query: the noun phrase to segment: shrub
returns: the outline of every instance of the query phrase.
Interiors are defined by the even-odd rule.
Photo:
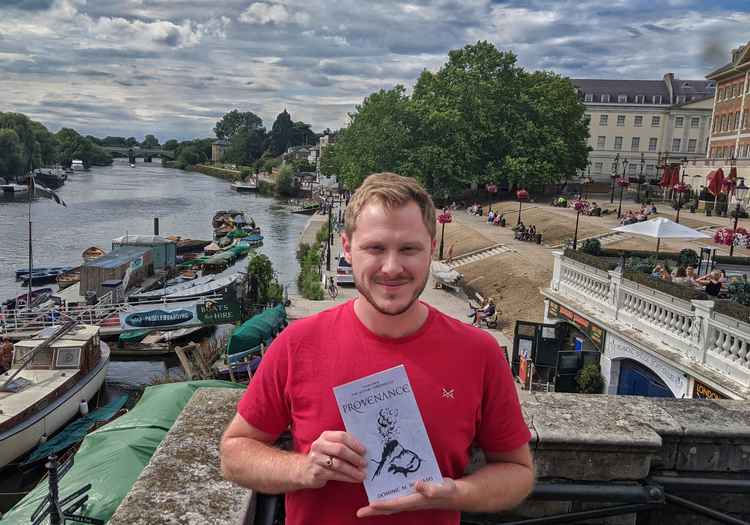
[[[299,290],[305,298],[313,300],[319,300],[323,299],[324,293],[320,280],[320,275],[319,271],[321,262],[320,250],[318,246],[311,247],[303,243],[299,247],[297,253],[297,257],[300,262],[300,271],[297,282]]]
[[[563,252],[566,257],[599,269],[605,271],[614,270],[617,266],[617,262],[607,258],[593,256],[582,252],[575,251],[571,249],[567,249]]]
[[[708,296],[705,293],[684,285],[668,282],[653,278],[641,272],[630,271],[626,271],[624,277],[629,280],[650,288],[654,289],[671,296],[688,301],[693,300],[707,300]]]
[[[699,261],[699,256],[694,250],[686,248],[680,251],[677,260],[678,266],[697,266]]]
[[[750,306],[750,283],[743,279],[732,281],[728,286],[731,303],[740,304],[746,306]]]
[[[625,270],[628,271],[646,274],[651,274],[657,263],[655,256],[645,258],[639,257],[632,257],[627,259],[625,265]]]
[[[601,253],[601,242],[597,239],[586,239],[583,244],[582,251],[587,254],[595,256],[599,256]]]
[[[604,387],[604,380],[601,374],[599,363],[589,363],[579,370],[576,376],[576,381],[578,388],[578,393],[587,394],[602,394]]]
[[[276,193],[282,196],[293,196],[296,192],[294,173],[293,169],[290,165],[286,164],[281,168],[276,181]]]
[[[716,312],[720,313],[746,323],[750,323],[750,307],[740,304],[731,302],[717,301],[714,308]]]

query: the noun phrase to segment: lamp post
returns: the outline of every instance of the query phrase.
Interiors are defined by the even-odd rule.
[[[441,225],[441,235],[438,260],[443,260],[444,242],[444,236],[445,224],[452,222],[452,215],[450,211],[447,211],[438,215],[438,221]]]
[[[517,226],[520,224],[521,220],[522,202],[529,199],[529,195],[528,191],[524,189],[519,189],[516,193],[517,198],[519,202],[519,210],[517,222]]]
[[[611,181],[611,194],[610,203],[612,204],[614,201],[615,182],[617,178],[617,174],[619,165],[619,152],[615,157],[614,165],[612,166]]]
[[[678,194],[677,209],[676,217],[675,222],[679,224],[679,218],[682,205],[682,195],[687,191],[687,187],[684,183],[684,179],[686,172],[687,158],[685,157],[681,162],[683,170],[682,170],[680,182],[673,186],[673,190]]]
[[[326,269],[329,273],[331,270],[331,253],[333,241],[332,222],[332,213],[333,201],[332,197],[327,197],[326,200],[328,208],[328,233],[327,244],[326,265]]]
[[[730,245],[730,250],[729,255],[732,256],[734,248],[734,237],[735,237],[738,225],[738,221],[741,209],[741,202],[746,198],[747,194],[750,189],[744,183],[744,178],[739,178],[739,183],[736,187],[734,191],[736,200],[737,201],[736,205],[734,223],[733,230],[732,241]]]
[[[643,173],[645,164],[645,154],[641,151],[640,164],[640,170],[638,180],[637,192],[635,201],[639,203],[641,202],[640,193],[641,185],[644,181]]]
[[[617,183],[620,188],[618,212],[617,216],[619,220],[620,216],[621,218],[622,203],[624,190],[629,184],[627,177],[623,176],[618,179]],[[627,161],[624,161],[624,166],[627,166]]]
[[[573,250],[575,251],[577,248],[577,238],[579,222],[579,218],[581,213],[585,207],[584,201],[579,200],[574,203],[574,207],[577,213],[576,219],[576,223],[573,242]]]

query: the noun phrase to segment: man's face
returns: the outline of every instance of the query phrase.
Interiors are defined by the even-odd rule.
[[[377,203],[365,205],[357,219],[356,230],[349,240],[344,233],[342,240],[345,256],[352,265],[355,285],[360,294],[379,312],[386,315],[397,316],[409,310],[416,302],[428,280],[430,263],[436,245],[423,222],[420,208],[414,201],[400,208],[389,210]]]

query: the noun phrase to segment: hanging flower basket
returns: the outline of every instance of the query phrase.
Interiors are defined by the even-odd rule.
[[[520,201],[524,201],[528,200],[529,196],[528,190],[522,189],[516,192],[517,199]]]
[[[688,190],[688,186],[686,184],[682,183],[678,183],[673,186],[673,190],[677,193],[684,193]]]
[[[588,214],[590,210],[590,204],[588,201],[582,200],[578,200],[573,203],[573,208],[578,212],[585,213],[583,214]]]
[[[452,214],[449,212],[445,212],[447,213],[442,213],[438,215],[437,219],[440,224],[444,224],[451,223],[452,221]]]
[[[491,183],[486,185],[486,191],[493,194],[497,192],[498,190],[497,185],[493,183]]]
[[[737,247],[741,247],[750,248],[750,233],[744,228],[737,228],[736,232],[729,228],[721,228],[714,234],[714,242],[728,246],[733,244]]]

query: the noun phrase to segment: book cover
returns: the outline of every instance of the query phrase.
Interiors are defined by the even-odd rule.
[[[419,480],[441,483],[442,477],[404,366],[399,366],[335,387],[334,394],[347,431],[356,437],[366,448],[365,456],[368,460],[367,475],[364,484],[369,501],[383,500],[408,495],[414,492],[414,483]]]

